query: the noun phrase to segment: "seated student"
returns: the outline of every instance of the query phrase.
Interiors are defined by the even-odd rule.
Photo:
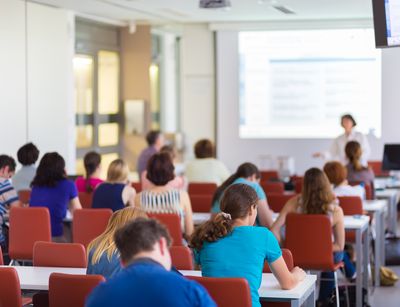
[[[229,177],[230,173],[227,167],[219,160],[215,159],[215,149],[213,144],[210,140],[206,139],[202,139],[197,142],[194,147],[194,151],[196,159],[188,163],[186,167],[186,175],[189,182],[211,182],[215,183],[219,185]]]
[[[254,164],[250,163],[243,163],[238,167],[237,171],[221,184],[217,189],[214,195],[212,202],[212,212],[215,213],[220,212],[220,200],[224,192],[230,185],[242,183],[242,184],[246,184],[253,188],[256,192],[258,197],[257,216],[258,224],[263,225],[261,226],[271,227],[273,223],[272,216],[272,212],[269,208],[266,196],[261,186],[259,185],[260,173],[258,169]]]
[[[94,191],[94,190],[99,184],[103,182],[103,180],[99,178],[101,171],[101,155],[96,152],[92,151],[87,153],[86,153],[84,157],[85,177],[78,177],[75,181],[78,191],[79,192],[86,192],[90,193]]]
[[[296,266],[290,273],[283,259],[281,250],[275,237],[266,227],[253,226],[257,215],[258,197],[254,189],[245,184],[236,184],[227,188],[221,201],[221,212],[195,230],[189,245],[194,249],[196,262],[201,265],[202,275],[209,277],[242,277],[247,279],[250,287],[252,299],[252,306],[260,306],[258,291],[261,284],[264,261],[268,261],[272,271],[283,289],[290,289],[296,286],[298,282],[304,279],[306,273]]]
[[[353,186],[349,185],[347,179],[347,170],[341,163],[336,161],[332,161],[325,164],[323,169],[333,187],[333,191],[336,196],[357,196],[361,198],[361,199],[365,199],[365,190],[361,185]]]
[[[12,182],[14,187],[17,192],[21,190],[30,190],[31,186],[30,186],[33,179],[36,173],[36,169],[35,164],[38,159],[39,155],[39,151],[36,146],[32,142],[24,145],[18,150],[17,155],[18,160],[22,167],[17,171],[13,177]]]
[[[129,173],[128,165],[121,159],[117,159],[112,161],[108,168],[107,177],[106,181],[97,186],[94,192],[93,197],[92,208],[109,208],[115,211],[125,208],[127,206],[134,206],[134,202],[136,191],[129,183],[128,177]]]
[[[49,209],[51,222],[51,230],[53,241],[60,242],[66,241],[66,238],[64,237],[63,222],[67,212],[67,207],[72,213],[74,209],[82,209],[79,199],[76,187],[73,181],[67,179],[65,171],[65,162],[62,156],[55,152],[54,152],[44,154],[40,162],[35,176],[31,184],[32,188],[31,197],[29,203],[31,207],[46,207]]]
[[[171,258],[169,252],[170,238],[166,228],[153,219],[138,218],[117,231],[115,235],[115,243],[120,254],[124,269],[113,277],[95,288],[89,296],[86,302],[86,307],[134,306],[147,307],[159,306],[168,307],[188,307],[192,306],[205,307],[212,307],[216,306],[204,288],[195,282],[187,279],[176,273],[171,271]]]
[[[11,157],[6,155],[0,155],[0,245],[4,251],[6,248],[6,239],[3,233],[3,217],[9,208],[13,206],[19,206],[19,202],[17,193],[12,184],[10,180],[14,173],[16,166],[15,160]]]
[[[345,236],[343,212],[339,206],[331,188],[329,181],[324,172],[317,168],[312,168],[307,170],[304,176],[303,187],[301,195],[295,196],[289,200],[281,211],[278,218],[273,225],[272,230],[277,238],[280,239],[280,229],[285,225],[286,216],[290,213],[313,214],[325,214],[329,216],[332,222],[333,243],[333,256],[335,263],[342,261],[345,263],[345,273],[348,278],[355,278],[355,270],[354,265],[350,262],[348,254],[344,252]],[[335,287],[333,272],[322,272],[321,279],[320,287],[319,300],[322,302],[328,301]]]
[[[143,209],[146,213],[175,213],[180,216],[183,233],[187,236],[191,235],[193,231],[192,211],[190,199],[186,191],[176,189],[168,185],[175,177],[173,164],[170,155],[167,153],[157,153],[152,156],[148,162],[147,169],[147,179],[152,183],[153,187],[138,194],[135,200],[135,204]]]
[[[148,132],[146,136],[146,140],[148,144],[148,147],[143,150],[140,154],[138,158],[137,166],[137,170],[139,178],[142,178],[142,173],[146,170],[147,164],[150,158],[153,154],[158,153],[163,146],[164,144],[164,137],[162,133],[158,130],[153,130],[149,132]]]
[[[113,213],[104,232],[92,241],[90,243],[87,248],[88,258],[88,263],[87,274],[99,274],[108,279],[122,269],[119,254],[115,245],[114,238],[115,232],[133,220],[139,217],[147,217],[147,215],[140,209],[133,207],[127,207]]]

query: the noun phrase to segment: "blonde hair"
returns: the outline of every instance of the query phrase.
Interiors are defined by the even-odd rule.
[[[116,159],[110,163],[107,173],[107,181],[112,183],[126,181],[128,178],[129,172],[129,168],[127,164],[121,159]]]
[[[114,240],[114,235],[117,230],[121,228],[129,222],[139,217],[147,217],[146,213],[139,208],[135,207],[128,207],[117,211],[113,213],[104,232],[98,236],[98,237],[91,241],[87,248],[87,252],[88,256],[93,249],[93,256],[92,254],[91,264],[95,264],[99,262],[102,255],[106,252],[108,260],[110,261],[112,256],[117,250]]]

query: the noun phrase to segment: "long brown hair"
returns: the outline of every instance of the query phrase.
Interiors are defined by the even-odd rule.
[[[317,168],[312,168],[307,170],[304,177],[303,187],[301,195],[302,199],[301,205],[303,213],[310,214],[326,214],[330,211],[329,206],[335,199],[335,195],[334,195],[328,179],[324,172]]]
[[[93,188],[90,183],[90,177],[94,174],[101,163],[101,156],[97,152],[93,151],[87,153],[84,157],[84,165],[86,174],[85,177],[85,188],[86,192],[93,192]]]
[[[226,236],[232,232],[233,228],[233,220],[243,218],[249,214],[251,207],[257,207],[258,197],[254,189],[248,185],[244,184],[232,184],[224,193],[221,202],[221,208],[222,212],[219,213],[210,220],[198,227],[192,235],[189,246],[199,251],[202,247],[204,242],[214,242]]]
[[[346,144],[345,149],[345,151],[346,155],[349,160],[350,164],[353,166],[354,170],[359,171],[360,171],[366,168],[362,166],[362,165],[360,161],[362,155],[362,151],[361,147],[359,143],[355,141],[350,141]]]

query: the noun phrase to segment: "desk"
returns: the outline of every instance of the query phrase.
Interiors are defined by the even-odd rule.
[[[270,273],[263,273],[261,285],[258,291],[261,300],[266,301],[281,301],[290,302],[292,307],[298,307],[305,303],[305,306],[315,306],[315,287],[317,276],[315,275],[306,275],[306,278],[301,282],[294,288],[290,290],[282,290],[276,278]],[[181,273],[185,276],[201,276],[201,271],[186,271],[182,270]]]
[[[49,278],[51,273],[60,273],[71,274],[86,275],[86,268],[73,268],[51,267],[39,267],[17,266],[12,266],[17,272],[20,281],[21,289],[26,290],[48,290],[49,284]],[[8,266],[2,266],[5,267],[10,267]]]
[[[394,189],[387,189],[383,190],[379,190],[375,191],[375,194],[377,199],[384,199],[388,200],[389,207],[388,210],[389,221],[388,226],[388,230],[395,235],[396,235],[397,231],[397,204],[400,198],[400,193],[398,190]]]

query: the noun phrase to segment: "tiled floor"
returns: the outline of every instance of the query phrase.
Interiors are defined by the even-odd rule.
[[[373,307],[400,307],[400,282],[398,282],[392,287],[381,287],[375,288],[375,290],[370,297],[370,305]],[[398,276],[400,276],[400,266],[389,266]]]

